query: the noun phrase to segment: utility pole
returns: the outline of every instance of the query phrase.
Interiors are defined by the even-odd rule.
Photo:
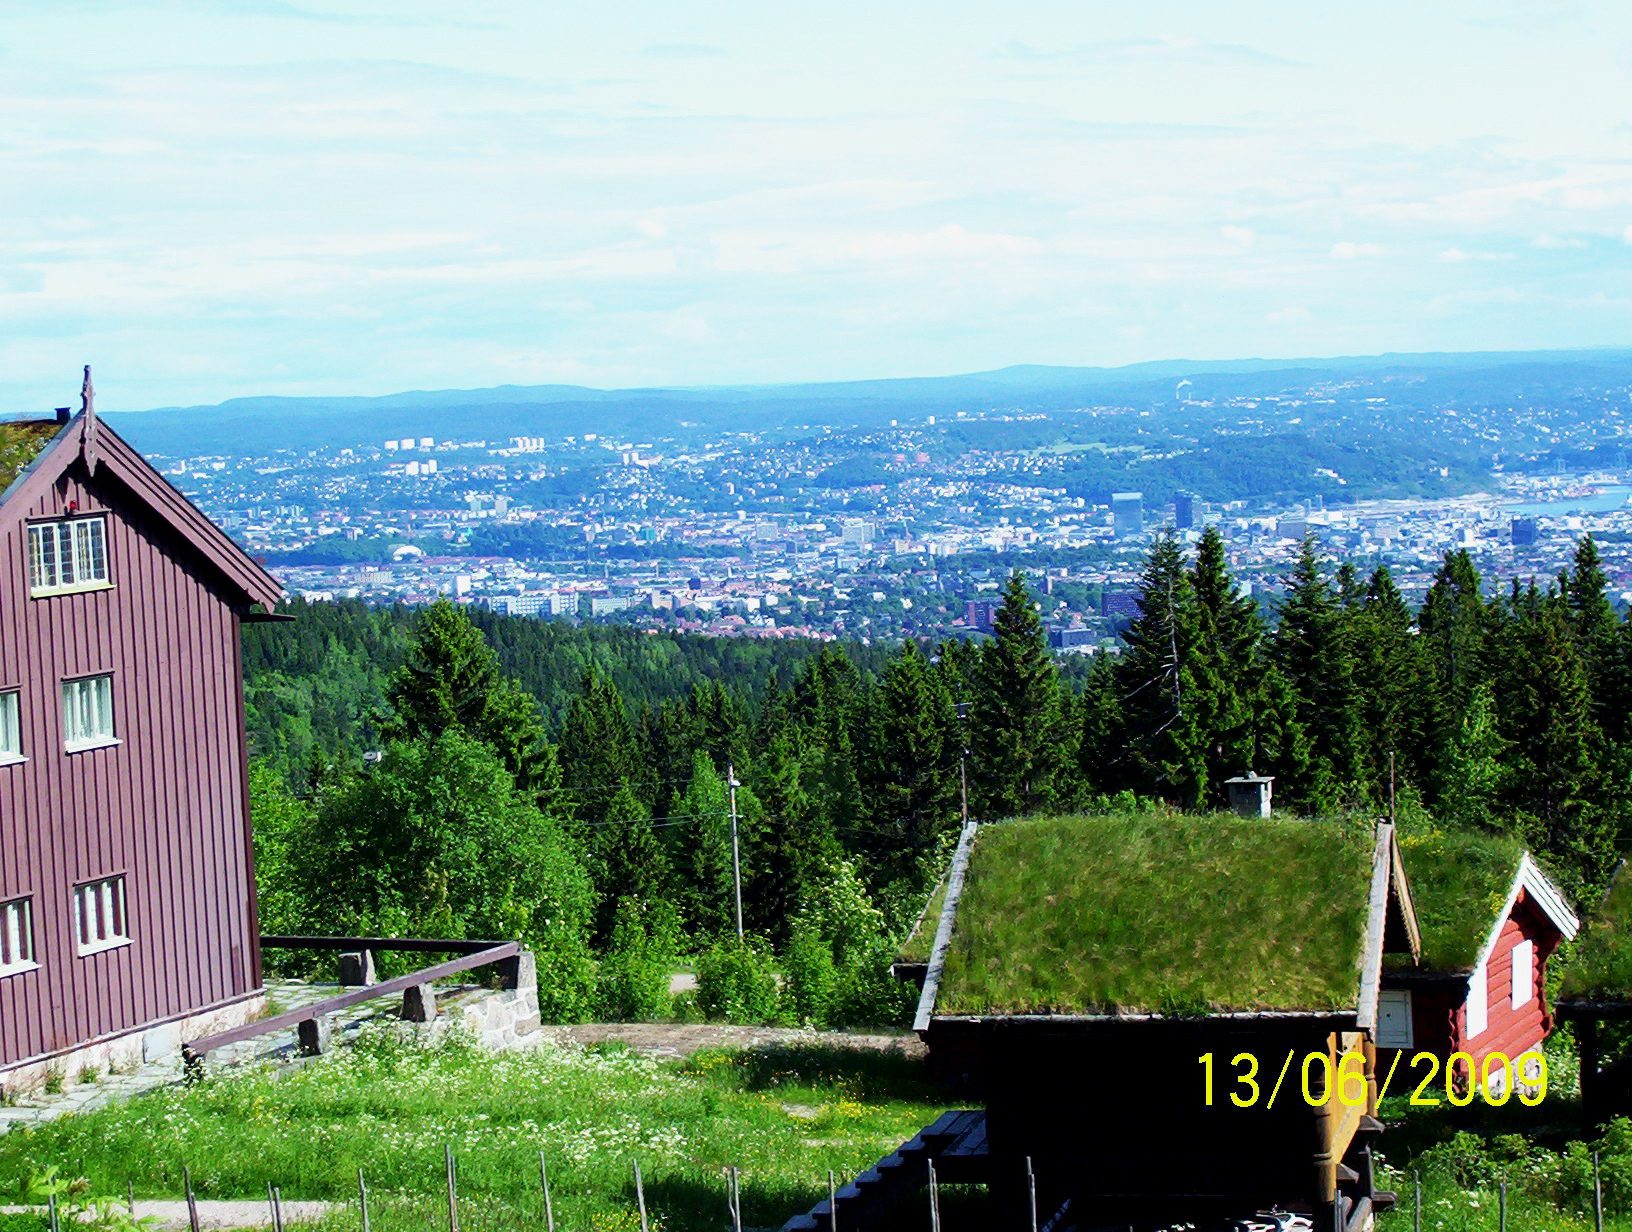
[[[740,943],[744,938],[738,829],[737,790],[741,784],[735,775],[733,764],[728,763],[728,784],[731,818],[731,832],[736,931]]]

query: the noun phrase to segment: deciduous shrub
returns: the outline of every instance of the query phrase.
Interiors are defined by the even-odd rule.
[[[652,1021],[668,1017],[672,1006],[668,973],[674,957],[672,934],[662,926],[653,927],[646,917],[658,914],[637,898],[623,896],[617,904],[608,947],[601,960],[597,988],[597,1015],[605,1021]]]
[[[742,1023],[768,1023],[775,1019],[778,1007],[778,991],[770,956],[761,945],[729,938],[705,952],[698,962],[698,1002],[708,1019]]]

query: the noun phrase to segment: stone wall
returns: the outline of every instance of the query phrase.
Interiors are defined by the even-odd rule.
[[[181,1042],[237,1027],[264,1016],[266,999],[264,989],[231,1004],[162,1023],[137,1028],[121,1034],[88,1043],[54,1056],[21,1063],[0,1072],[0,1091],[12,1097],[46,1088],[55,1076],[60,1084],[73,1085],[83,1071],[94,1070],[103,1075],[132,1071],[141,1066],[174,1060],[179,1067]]]
[[[453,1029],[463,1030],[484,1047],[501,1050],[530,1047],[538,1041],[541,1026],[535,956],[524,952],[515,962],[513,970],[507,973],[506,986],[498,990],[470,988],[451,995],[444,993],[433,1018],[422,1027],[434,1036]],[[405,1018],[412,1021],[420,1018],[423,1011],[415,1012],[416,998],[412,990],[405,998]]]

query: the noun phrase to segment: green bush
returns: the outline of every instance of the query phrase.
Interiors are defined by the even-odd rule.
[[[674,957],[671,936],[662,926],[649,928],[647,916],[651,914],[639,898],[624,897],[618,901],[607,952],[602,957],[596,989],[597,1015],[604,1021],[654,1021],[668,1017],[673,1004],[669,991],[669,968]]]
[[[829,944],[810,923],[800,920],[795,922],[783,960],[785,979],[783,990],[784,1009],[797,1025],[827,1027],[839,974]]]
[[[917,997],[911,987],[896,979],[890,971],[893,949],[887,942],[877,941],[871,947],[858,951],[840,970],[829,1013],[828,1026],[837,1027],[876,1026],[905,1026],[910,1024]]]
[[[778,1008],[778,991],[770,956],[761,945],[732,938],[718,944],[703,954],[698,963],[698,1002],[707,1019],[760,1024],[774,1022]]]

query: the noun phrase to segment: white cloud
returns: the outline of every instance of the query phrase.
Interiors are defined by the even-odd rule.
[[[1468,251],[1453,247],[1440,252],[1438,259],[1442,262],[1452,263],[1502,261],[1515,259],[1512,252]]]
[[[1632,244],[1632,224],[1629,224],[1624,231],[1622,237],[1624,242],[1628,244]]]
[[[1379,256],[1385,251],[1382,246],[1372,243],[1366,243],[1350,241],[1342,241],[1333,245],[1331,249],[1331,256],[1339,260],[1353,260],[1363,258]]]
[[[1543,249],[1563,249],[1582,248],[1586,247],[1586,241],[1577,237],[1563,237],[1548,233],[1543,233],[1534,239],[1532,246]]]
[[[1308,308],[1302,305],[1293,305],[1282,309],[1274,310],[1266,314],[1264,319],[1268,323],[1274,325],[1287,325],[1307,323],[1312,320],[1312,314]]]
[[[1220,231],[1223,237],[1231,243],[1244,248],[1251,247],[1255,242],[1255,235],[1251,228],[1232,224],[1221,227]]]

